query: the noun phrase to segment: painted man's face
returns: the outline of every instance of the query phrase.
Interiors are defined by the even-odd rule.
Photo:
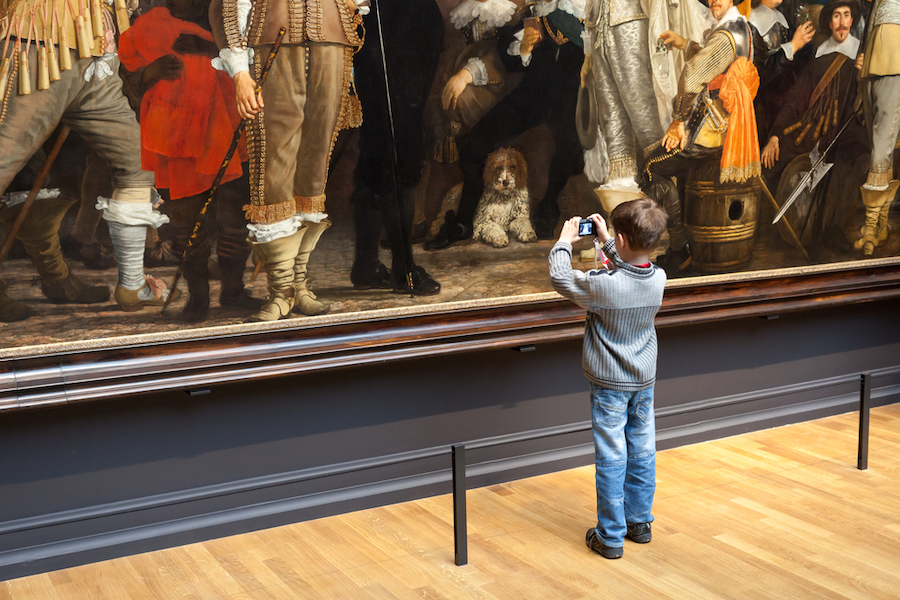
[[[718,22],[725,14],[733,5],[733,0],[712,0],[710,3],[710,11],[713,16]]]
[[[832,37],[839,43],[845,41],[849,34],[850,28],[853,23],[852,13],[849,7],[841,7],[834,10],[831,16],[830,23],[830,28],[832,32]]]

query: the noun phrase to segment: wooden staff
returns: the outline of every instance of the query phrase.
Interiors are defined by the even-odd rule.
[[[783,222],[791,238],[797,245],[808,264],[812,262],[805,248],[788,220],[784,218]],[[757,178],[765,195],[777,212],[780,212],[780,208],[777,202],[769,190],[765,182],[760,175]]]
[[[22,207],[16,220],[13,225],[3,246],[0,250],[0,266],[4,262],[15,240],[17,234],[50,171],[51,168],[70,130],[68,126],[64,125],[60,128],[58,136],[51,150],[40,169],[37,178]]]
[[[189,252],[192,247],[202,223],[202,219],[213,199],[215,193],[223,178],[236,150],[242,134],[247,124],[247,120],[241,120],[233,135],[230,146],[215,178],[208,192],[206,201],[201,209],[177,270],[171,287],[160,314],[164,314],[167,309],[179,281],[182,275]],[[259,94],[271,68],[275,58],[282,44],[283,38],[286,32],[286,28],[282,27],[279,31],[273,46],[269,53],[254,91],[255,96]]]

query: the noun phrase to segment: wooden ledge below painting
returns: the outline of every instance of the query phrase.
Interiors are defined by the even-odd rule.
[[[69,344],[57,344],[0,351],[0,412],[33,409],[168,390],[200,394],[219,384],[377,363],[498,348],[528,350],[537,344],[577,338],[583,334],[584,311],[553,292],[508,298],[404,308],[263,324],[251,324]],[[658,327],[682,326],[718,320],[754,317],[772,318],[783,313],[888,299],[900,298],[900,260],[891,258],[826,265],[691,278],[669,282],[657,322]]]

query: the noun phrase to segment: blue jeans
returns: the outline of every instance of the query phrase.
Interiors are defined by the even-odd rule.
[[[651,510],[656,485],[655,470],[655,452],[654,391],[652,387],[638,392],[629,392],[604,389],[591,382],[592,417],[596,472],[598,535],[603,544],[612,547],[623,547],[627,523],[647,523],[653,521]]]

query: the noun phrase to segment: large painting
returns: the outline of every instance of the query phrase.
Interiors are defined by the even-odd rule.
[[[725,286],[798,272],[827,275],[900,263],[900,235],[895,234],[900,81],[900,9],[897,0],[806,2],[795,0],[710,0],[480,0],[33,0],[0,0],[2,67],[0,71],[0,244],[0,358],[13,358],[343,323],[544,303],[553,298],[546,259],[564,218],[609,212],[620,203],[648,194],[669,212],[669,227],[653,257],[675,285]],[[593,239],[584,238],[573,251],[576,268],[603,268]]]

